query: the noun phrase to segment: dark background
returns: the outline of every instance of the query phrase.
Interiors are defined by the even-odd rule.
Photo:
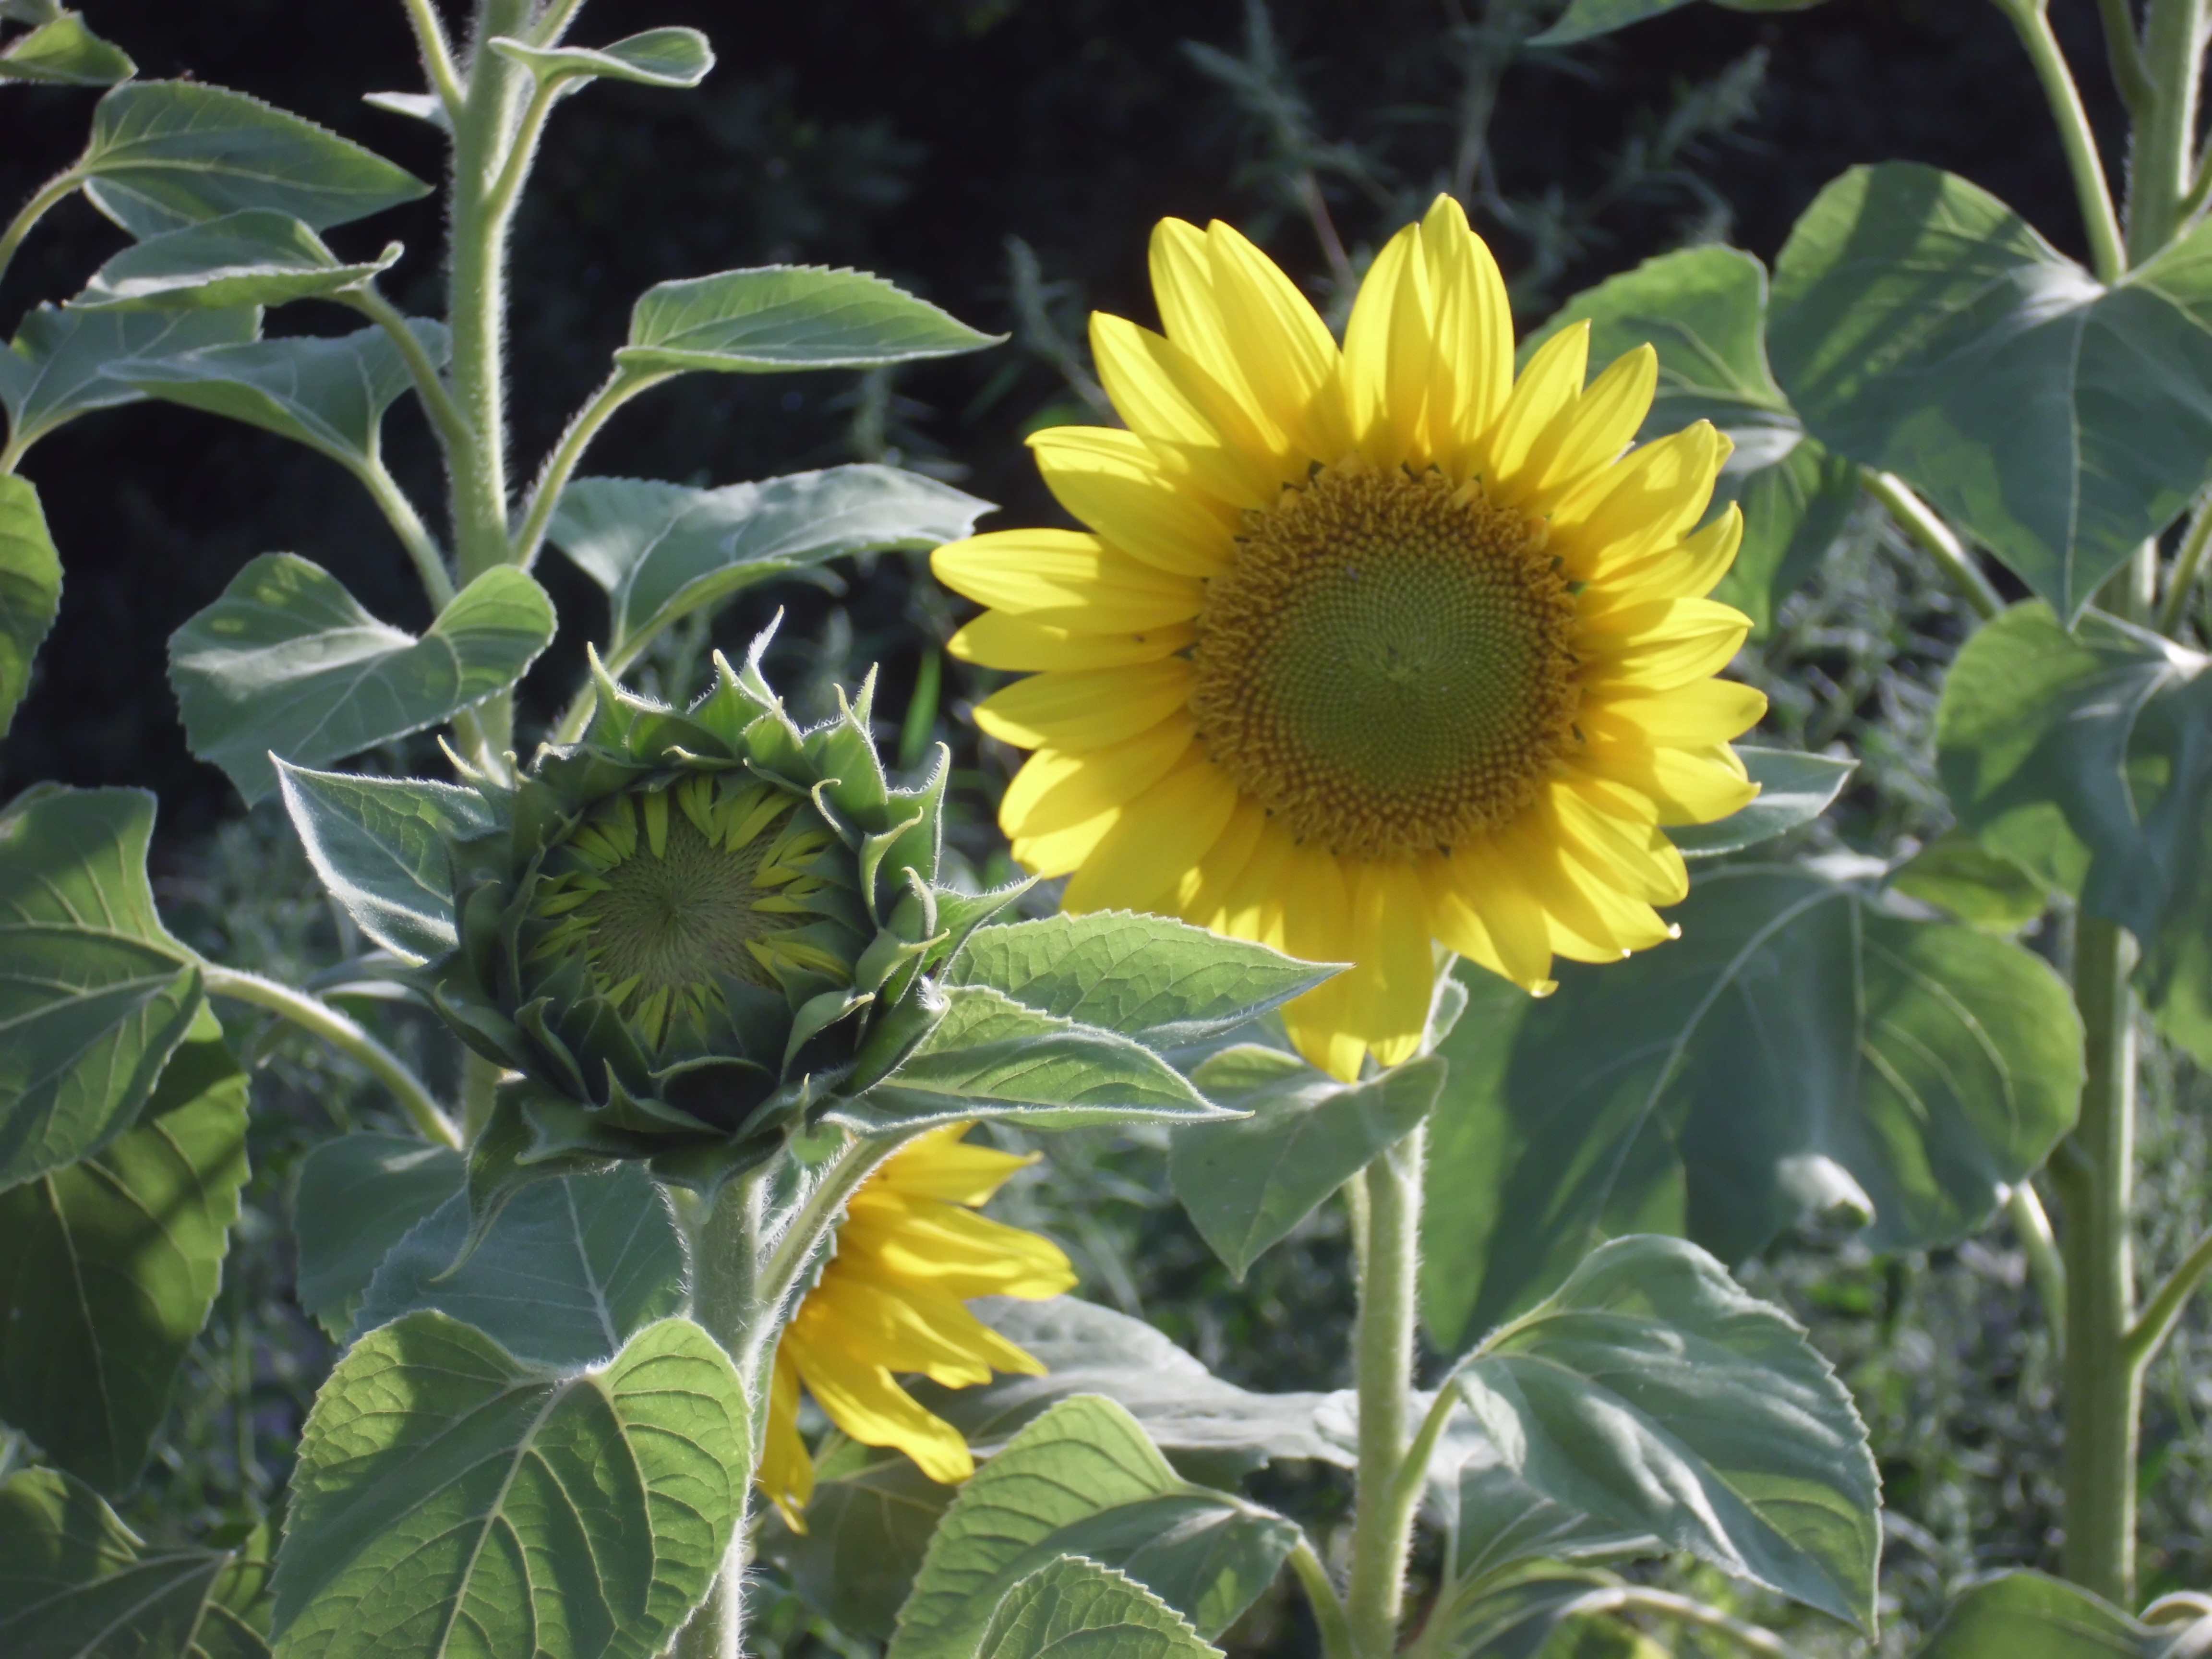
[[[1162,214],[1236,220],[1326,301],[1326,269],[1310,226],[1285,205],[1286,167],[1264,124],[1180,44],[1244,51],[1249,15],[1235,0],[818,0],[799,7],[594,0],[574,35],[588,43],[679,21],[714,37],[722,63],[696,94],[600,83],[560,107],[516,235],[514,471],[525,477],[620,340],[630,300],[653,282],[772,260],[854,264],[895,276],[982,328],[1016,330],[1006,238],[1030,245],[1062,330],[1078,343],[1086,303],[1153,321],[1144,279],[1146,232]],[[1960,0],[1834,0],[1807,14],[1757,16],[1696,6],[1571,51],[1524,51],[1501,76],[1486,161],[1496,198],[1523,204],[1520,230],[1475,202],[1531,325],[1572,290],[1687,238],[1723,234],[1770,259],[1820,185],[1852,162],[1911,156],[1958,170],[2014,204],[2062,247],[2079,252],[2075,215],[2032,77],[1996,8]],[[374,612],[408,627],[428,618],[383,521],[336,468],[276,439],[193,412],[149,404],[81,419],[29,458],[69,575],[61,617],[0,761],[0,789],[45,780],[155,787],[168,835],[204,829],[238,808],[221,775],[188,757],[167,696],[152,693],[167,635],[258,551],[297,550],[330,567]],[[852,377],[690,377],[631,406],[605,434],[586,470],[719,483],[865,455],[920,460],[1009,509],[1001,524],[1053,514],[1016,439],[1073,395],[1034,342],[904,374],[869,409]],[[1449,174],[1467,59],[1512,13],[1428,0],[1284,0],[1272,9],[1278,46],[1319,142],[1350,163],[1319,172],[1355,263]],[[185,75],[264,95],[436,178],[443,155],[433,130],[362,105],[363,91],[420,86],[399,6],[271,0],[89,0],[88,19],[153,76]],[[93,94],[13,87],[0,91],[0,200],[18,201],[79,148]],[[41,225],[0,289],[0,325],[37,301],[64,301],[123,237],[80,200]],[[912,623],[941,631],[949,612],[894,570],[844,596],[860,645],[886,641],[884,708],[896,714],[914,677]],[[411,252],[385,287],[405,309],[437,308],[435,198],[335,233],[341,253],[403,240]],[[525,693],[525,730],[571,680],[599,604],[592,587],[552,556],[541,569],[570,621]],[[420,417],[404,404],[386,424],[394,469],[427,506],[441,494]],[[2114,114],[2087,0],[2057,4],[2100,125]],[[814,635],[828,597],[780,592],[740,605],[716,632],[740,641],[782,601]],[[274,315],[271,332],[341,331],[358,322],[332,307],[299,306]]]

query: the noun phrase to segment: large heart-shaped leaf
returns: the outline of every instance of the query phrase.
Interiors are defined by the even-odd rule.
[[[896,549],[925,550],[967,535],[990,504],[920,475],[883,465],[852,465],[709,489],[652,481],[611,478],[578,479],[563,491],[547,537],[608,592],[611,613],[606,659],[618,671],[659,632],[685,615],[722,600],[753,583],[854,553]]]
[[[1681,1240],[1643,1237],[1615,1240],[1589,1255],[1553,1296],[1487,1340],[1452,1380],[1505,1464],[1528,1486],[1576,1512],[1643,1533],[1874,1633],[1880,1485],[1863,1426],[1845,1389],[1793,1320],[1741,1291],[1713,1259]]]
[[[1745,515],[1744,536],[1736,560],[1713,597],[1744,610],[1761,634],[1770,626],[1774,607],[1813,572],[1841,533],[1859,492],[1856,467],[1808,437],[1768,368],[1765,338],[1768,297],[1767,273],[1755,257],[1730,247],[1707,246],[1662,255],[1577,295],[1522,345],[1523,358],[1552,333],[1576,320],[1589,323],[1592,360],[1604,363],[1649,343],[1658,357],[1658,391],[1639,436],[1649,441],[1709,419],[1735,444],[1715,489],[1714,508],[1735,500]]]
[[[564,1659],[653,1659],[709,1587],[741,1511],[752,1457],[743,1389],[726,1355],[699,1327],[677,1318],[646,1328],[605,1367],[556,1377],[521,1364],[482,1334],[435,1312],[416,1312],[362,1339],[341,1361],[318,1395],[303,1434],[274,1584],[276,1650],[284,1659],[427,1659],[450,1653],[458,1631],[483,1654],[557,1652]]]
[[[104,1489],[118,1490],[135,1479],[166,1408],[175,1373],[212,1307],[246,1171],[246,1079],[228,1052],[213,1017],[204,1009],[196,1034],[172,1058],[137,1124],[86,1158],[0,1194],[0,1418],[30,1435],[49,1460]]]
[[[2069,622],[2137,545],[2170,524],[2212,475],[2212,232],[2204,225],[2109,288],[2057,252],[2002,203],[1966,180],[1921,165],[1892,163],[1852,169],[1826,187],[1799,221],[1777,264],[1771,341],[1775,372],[1808,428],[1837,452],[1904,477],[1967,529]]]
[[[885,1659],[964,1659],[973,1653],[1000,1601],[1025,1577],[1059,1557],[1075,1554],[1122,1570],[1208,1636],[1218,1634],[1263,1589],[1297,1540],[1297,1528],[1283,1518],[1225,1493],[1193,1486],[1177,1476],[1128,1412],[1103,1397],[1082,1395],[1064,1401],[1032,1422],[961,1488],[932,1540]]]
[[[816,1486],[804,1516],[805,1532],[794,1532],[772,1513],[763,1517],[763,1553],[786,1572],[799,1594],[848,1635],[888,1642],[931,1538],[956,1491],[926,1476],[903,1452],[875,1449],[848,1441],[816,1454]]]
[[[513,685],[552,637],[556,623],[551,602],[532,577],[511,565],[486,571],[454,596],[420,639],[372,617],[323,568],[295,555],[275,553],[252,561],[216,601],[179,627],[170,641],[170,674],[193,753],[222,769],[249,802],[260,800],[278,787],[271,754],[303,765],[332,761],[448,720],[457,712]]]
[[[459,1152],[407,1137],[358,1132],[320,1143],[301,1161],[293,1209],[299,1250],[295,1293],[302,1305],[335,1340],[343,1340],[353,1328],[362,1298],[387,1252],[416,1224],[465,1188],[466,1158]]]
[[[11,42],[0,53],[0,79],[78,87],[106,87],[132,77],[137,69],[127,54],[93,33],[76,11],[60,11]]]
[[[325,887],[368,937],[398,955],[419,962],[441,955],[456,945],[448,838],[483,833],[492,828],[489,810],[477,792],[441,783],[317,771],[280,762],[278,768],[284,804],[313,867]]]
[[[1414,1059],[1358,1085],[1339,1085],[1297,1059],[1269,1048],[1240,1047],[1211,1057],[1192,1078],[1210,1100],[1253,1115],[1235,1121],[1188,1126],[1176,1133],[1168,1164],[1174,1191],[1203,1237],[1240,1280],[1253,1260],[1279,1240],[1355,1174],[1424,1121],[1444,1083],[1444,1062],[1432,1055]]]
[[[58,612],[63,573],[35,489],[26,477],[0,475],[0,736],[4,736],[28,688],[32,665]]]
[[[690,27],[671,27],[644,31],[602,48],[542,47],[506,36],[495,37],[488,42],[493,51],[529,70],[540,86],[559,87],[580,81],[605,78],[666,88],[687,88],[697,86],[712,69],[716,60],[705,34]]]
[[[1044,1565],[1016,1584],[995,1607],[975,1650],[976,1659],[1205,1659],[1219,1652],[1200,1638],[1188,1620],[1133,1578],[1081,1556],[1066,1556]]]
[[[334,337],[297,337],[112,363],[106,371],[111,380],[130,386],[140,393],[254,425],[315,449],[359,475],[378,465],[381,417],[410,382],[397,346],[382,328]],[[408,325],[433,360],[443,361],[449,346],[444,325],[416,319]]]
[[[127,82],[106,94],[95,110],[90,143],[76,169],[87,177],[86,192],[100,210],[135,236],[146,237],[247,209],[265,209],[289,215],[319,230],[342,224],[428,194],[429,187],[384,159],[308,121],[234,91],[186,81]]]
[[[1729,1261],[1752,1256],[1783,1229],[1810,1218],[1868,1224],[1863,1237],[1874,1249],[1921,1249],[1960,1237],[1989,1218],[2003,1188],[2036,1169],[2074,1119],[2081,1072],[2081,1025],[2065,988],[2046,963],[2006,939],[1885,914],[1867,897],[1809,869],[1739,866],[1705,875],[1676,911],[1681,940],[1622,963],[1562,970],[1558,994],[1539,1003],[1482,975],[1468,977],[1473,1006],[1442,1047],[1451,1070],[1432,1127],[1423,1269],[1424,1312],[1442,1342],[1512,1315],[1560,1283],[1595,1243],[1626,1232],[1677,1232]]]
[[[9,416],[9,454],[18,459],[33,442],[71,418],[94,410],[137,402],[144,394],[104,373],[112,365],[124,362],[143,362],[190,351],[252,340],[258,332],[261,314],[257,308],[172,313],[100,313],[41,306],[26,314],[10,349],[0,354],[0,402]]]
[[[434,1309],[474,1327],[522,1360],[557,1368],[602,1363],[652,1321],[682,1310],[688,1301],[685,1252],[677,1223],[659,1188],[642,1169],[632,1164],[603,1175],[568,1176],[533,1183],[502,1206],[472,1249],[469,1200],[459,1191],[392,1246],[370,1282],[356,1318],[356,1329],[367,1331],[419,1309]]]
[[[87,1158],[129,1127],[204,1005],[197,960],[161,926],[144,868],[155,811],[151,795],[122,789],[69,790],[48,787],[28,791],[0,816],[0,1189]]]
[[[973,330],[939,308],[868,272],[780,264],[659,284],[640,297],[634,308],[628,343],[615,354],[617,364],[636,374],[695,371],[773,373],[834,368],[872,368],[965,353],[1003,340]]]
[[[1969,1589],[1948,1611],[1915,1655],[1915,1659],[2178,1659],[2205,1650],[2185,1641],[2182,1627],[2147,1626],[2093,1594],[2040,1573],[2016,1571],[1994,1577]]]
[[[1336,969],[1301,962],[1261,945],[1225,938],[1171,919],[1121,912],[1102,912],[1079,916],[1061,915],[981,928],[971,935],[945,971],[946,983],[986,987],[1039,1012],[1111,1030],[1158,1048],[1189,1044],[1232,1030],[1325,981]]]
[[[360,289],[399,258],[402,246],[392,242],[373,263],[349,264],[340,261],[308,226],[287,214],[255,208],[152,236],[112,257],[93,277],[70,307],[81,310],[133,310],[266,306],[308,298],[327,298]]]

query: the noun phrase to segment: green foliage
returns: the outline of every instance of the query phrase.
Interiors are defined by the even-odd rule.
[[[0,53],[0,79],[76,87],[105,87],[131,78],[137,70],[127,54],[93,33],[78,12],[62,10],[7,45]]]
[[[1972,835],[1954,830],[1919,850],[1889,878],[1889,887],[1984,930],[2003,934],[2017,934],[2042,915],[2049,903],[2049,890],[2026,866],[1987,848]]]
[[[697,86],[711,70],[716,59],[705,36],[694,28],[665,27],[645,31],[602,48],[543,48],[508,37],[494,37],[489,43],[492,50],[529,70],[541,89],[568,88],[580,82],[600,77],[666,88],[689,88]]]
[[[2070,623],[2144,538],[2163,531],[2204,484],[2212,443],[2212,237],[2196,234],[2109,288],[2057,252],[2016,214],[1968,181],[1916,163],[1855,168],[1828,186],[1799,222],[1777,264],[1771,344],[1777,374],[1809,430],[1842,454],[1904,477],[1978,538]]]
[[[780,373],[822,368],[874,368],[968,352],[995,342],[935,307],[865,272],[797,266],[772,266],[659,284],[641,297],[633,313],[628,343],[615,354],[618,368],[636,374],[696,372]]]
[[[1553,1296],[1490,1338],[1455,1374],[1452,1382],[1514,1473],[1540,1494],[1615,1528],[1644,1532],[1874,1633],[1878,1480],[1863,1425],[1844,1389],[1792,1320],[1744,1293],[1712,1258],[1680,1241],[1638,1237],[1614,1241],[1588,1255]]]
[[[62,569],[35,489],[27,478],[0,475],[0,735],[3,737],[28,686],[32,664],[58,611],[62,584]]]
[[[314,1147],[301,1160],[292,1210],[299,1256],[295,1291],[301,1304],[336,1340],[350,1334],[363,1296],[388,1251],[417,1224],[463,1188],[466,1166],[461,1153],[405,1136],[359,1133],[337,1136]]]
[[[94,205],[135,236],[149,237],[251,208],[291,215],[318,231],[341,225],[428,194],[430,187],[374,155],[311,123],[238,93],[185,81],[126,82],[104,95],[94,112],[90,143],[74,167]]]
[[[162,310],[278,305],[295,300],[333,297],[362,288],[399,259],[401,245],[391,243],[373,263],[345,264],[303,222],[283,213],[252,208],[149,237],[112,258],[90,280],[71,308],[82,310]]]
[[[465,788],[436,782],[315,771],[279,761],[277,769],[286,810],[319,879],[363,933],[386,949],[413,961],[425,961],[453,949],[457,942],[453,911],[453,878],[448,842],[486,834],[494,827],[479,795]]]
[[[1668,827],[1667,836],[1687,858],[1735,853],[1779,836],[1815,821],[1832,805],[1858,766],[1855,760],[1744,744],[1735,750],[1760,793],[1753,801],[1725,817],[1709,823]]]
[[[204,1007],[191,1037],[170,1060],[135,1125],[88,1157],[0,1193],[0,1234],[9,1243],[0,1264],[0,1322],[9,1335],[0,1352],[0,1419],[32,1437],[52,1462],[105,1490],[118,1491],[135,1480],[167,1407],[176,1370],[213,1306],[246,1176],[246,1081]]]
[[[307,1424],[274,1583],[276,1652],[284,1659],[441,1651],[458,1622],[489,1652],[553,1649],[566,1659],[652,1659],[710,1583],[741,1509],[750,1434],[742,1390],[726,1356],[700,1328],[679,1319],[646,1327],[605,1367],[562,1377],[526,1368],[481,1334],[434,1312],[416,1312],[362,1339],[331,1373]]]
[[[2011,1659],[2030,1653],[2042,1659],[2179,1659],[2191,1650],[2186,1633],[2175,1628],[2147,1626],[2096,1596],[2065,1583],[2033,1571],[2002,1574],[1967,1591],[1917,1652],[1916,1659]]]
[[[1078,1555],[1054,1560],[1015,1584],[994,1610],[976,1648],[977,1659],[1195,1659],[1215,1652],[1177,1612],[1126,1575]]]
[[[1626,1231],[1676,1232],[1730,1260],[1743,1260],[1801,1222],[1857,1224],[1873,1249],[1915,1249],[1958,1239],[1988,1219],[2001,1188],[2037,1167],[2073,1120],[2081,1069],[2080,1025],[2063,985],[2044,962],[2014,944],[1960,927],[1905,920],[1809,869],[1731,865],[1704,878],[1675,913],[1682,939],[1621,964],[1562,972],[1559,993],[1538,1003],[1492,984],[1472,983],[1475,1001],[1443,1048],[1451,1068],[1432,1143],[1422,1294],[1430,1329],[1444,1341],[1516,1312],[1562,1281],[1594,1243]],[[1593,1033],[1602,1033],[1612,1063],[1589,1065]]]
[[[886,1654],[888,1659],[939,1659],[970,1653],[1010,1590],[1057,1557],[1077,1555],[1123,1571],[1206,1635],[1218,1634],[1255,1598],[1292,1547],[1297,1534],[1293,1524],[1247,1502],[1181,1480],[1128,1413],[1103,1396],[1082,1395],[1065,1400],[1030,1424],[960,1490],[933,1537]]]
[[[153,799],[138,791],[46,789],[28,791],[0,815],[0,1027],[9,1034],[0,1048],[0,1188],[27,1182],[95,1153],[129,1128],[152,1093],[162,1067],[192,1027],[203,1007],[198,965],[156,916],[144,866],[153,822]]]
[[[9,414],[11,453],[17,457],[59,425],[91,410],[133,403],[146,395],[127,381],[107,375],[110,367],[127,362],[136,367],[184,353],[252,340],[259,332],[259,313],[252,308],[176,313],[104,313],[40,306],[24,317],[10,350],[0,354],[0,404]]]
[[[527,573],[505,567],[485,572],[454,597],[420,639],[373,618],[326,570],[297,556],[276,553],[253,560],[216,600],[179,629],[171,642],[171,674],[191,746],[200,757],[222,767],[250,803],[278,788],[275,757],[310,765],[341,758],[440,722],[514,684],[551,638],[556,623],[550,600]]]
[[[1218,1104],[1252,1115],[1237,1121],[1186,1127],[1171,1144],[1168,1169],[1176,1194],[1203,1236],[1241,1281],[1254,1258],[1279,1241],[1345,1183],[1425,1119],[1444,1085],[1445,1063],[1433,1055],[1409,1061],[1361,1085],[1337,1085],[1279,1049],[1244,1045],[1212,1055],[1193,1073],[1193,1082]]]
[[[826,1440],[817,1455],[817,1485],[805,1516],[805,1532],[796,1533],[770,1520],[763,1542],[764,1552],[790,1578],[799,1594],[843,1632],[881,1642],[889,1640],[933,1534],[955,1492],[927,1477],[903,1453],[878,1451],[849,1441],[833,1447]]]
[[[1557,46],[1576,44],[1607,34],[1691,3],[1691,0],[1571,0],[1566,10],[1551,27],[1532,39],[1531,45]],[[1715,0],[1729,9],[1754,13],[1796,11],[1820,3],[1820,0]]]

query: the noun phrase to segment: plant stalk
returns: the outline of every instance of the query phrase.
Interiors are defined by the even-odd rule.
[[[1344,1604],[1310,1540],[1302,1533],[1288,1560],[1304,1590],[1317,1628],[1322,1659],[1352,1659],[1353,1650],[1351,1629]]]
[[[2153,1296],[2128,1334],[2124,1354],[2128,1363],[2139,1370],[2148,1367],[2171,1335],[2191,1296],[2212,1270],[2212,1234],[2207,1234],[2195,1246]]]
[[[2151,0],[2144,38],[2144,59],[2154,94],[2135,123],[2130,155],[2125,246],[2130,264],[2144,264],[2171,241],[2182,224],[2185,204],[2191,196],[2198,113],[2199,82],[2206,33],[2206,0]]]
[[[759,1171],[728,1183],[714,1200],[694,1234],[693,1316],[732,1358],[747,1401],[752,1445],[738,1516],[714,1589],[674,1645],[676,1659],[741,1659],[744,1613],[743,1580],[749,1563],[751,1474],[762,1439],[761,1406],[766,1391],[758,1383],[774,1346],[774,1310],[763,1293],[762,1274],[766,1265],[764,1176]]]
[[[1960,538],[1903,480],[1893,474],[1863,467],[1860,477],[1863,488],[1883,505],[1911,538],[1934,557],[1966,602],[1984,621],[1994,618],[2005,609],[2003,599]]]
[[[536,483],[521,525],[512,543],[513,561],[527,570],[534,562],[562,494],[592,438],[613,415],[631,398],[674,376],[666,373],[638,374],[617,366],[592,398],[578,410],[547,459]]]
[[[17,249],[46,213],[80,187],[85,178],[72,167],[54,177],[35,192],[0,234],[0,278],[3,278]]]
[[[450,120],[457,117],[465,96],[456,73],[446,34],[432,0],[404,0],[410,25],[415,33],[429,88],[438,96]]]
[[[2075,82],[2048,18],[2047,0],[1999,0],[2027,53],[2041,83],[2069,164],[2097,276],[2107,283],[2117,281],[2128,267],[2128,252],[2095,138]]]
[[[2159,631],[2170,638],[2179,638],[2209,549],[2212,549],[2212,497],[2200,501],[2166,580],[2166,590],[2155,623]]]
[[[474,434],[446,386],[439,368],[401,313],[373,288],[364,288],[345,297],[347,304],[383,329],[393,343],[444,450],[449,468],[458,467],[465,453],[472,447]]]
[[[2156,94],[2143,60],[2142,44],[2132,17],[2130,0],[2098,0],[2113,82],[2131,116],[2140,118]]]
[[[1354,1522],[1346,1610],[1357,1659],[1388,1659],[1395,1649],[1412,1533],[1412,1507],[1402,1501],[1400,1480],[1407,1454],[1417,1307],[1417,1268],[1425,1133],[1422,1125],[1380,1156],[1348,1185],[1364,1195],[1353,1204],[1354,1218],[1364,1237],[1359,1249],[1358,1310],[1355,1335],[1355,1381],[1358,1418]]]
[[[380,460],[373,459],[371,465],[356,473],[400,539],[416,568],[434,611],[442,611],[453,597],[455,592],[441,550],[411,501]]]

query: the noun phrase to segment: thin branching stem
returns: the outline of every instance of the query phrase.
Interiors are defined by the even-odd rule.
[[[2006,1200],[2007,1212],[2026,1255],[2031,1279],[2034,1284],[2052,1333],[2063,1340],[2066,1320],[2067,1284],[2064,1265],[2050,1218],[2032,1183],[2025,1179],[2010,1188]]]
[[[452,600],[455,591],[441,549],[410,500],[379,458],[374,458],[356,473],[391,525],[410,556],[434,609],[441,610]]]
[[[0,278],[4,276],[16,250],[46,214],[82,185],[85,177],[73,166],[40,187],[0,234]]]
[[[1567,1615],[1585,1617],[1622,1613],[1642,1613],[1689,1625],[1724,1638],[1743,1650],[1775,1659],[1790,1659],[1792,1650],[1771,1632],[1737,1620],[1720,1609],[1677,1594],[1639,1585],[1620,1585],[1597,1588],[1571,1603]]]
[[[2124,103],[2132,115],[2140,116],[2156,95],[2146,66],[2130,0],[2098,0],[2112,78]]]
[[[1410,1447],[1407,1428],[1415,1352],[1416,1280],[1425,1131],[1418,1127],[1346,1185],[1364,1200],[1354,1203],[1355,1222],[1364,1237],[1359,1249],[1358,1310],[1354,1337],[1354,1370],[1358,1408],[1358,1445],[1352,1550],[1346,1598],[1347,1614],[1358,1659],[1387,1659],[1396,1650],[1413,1514],[1402,1500],[1400,1481]]]
[[[2041,82],[2067,158],[2092,255],[2093,269],[2102,282],[2116,282],[2127,267],[2127,254],[2108,179],[2079,89],[2048,17],[2045,0],[1997,0],[2021,40]]]
[[[1353,1652],[1351,1627],[1344,1603],[1314,1547],[1302,1530],[1289,1558],[1289,1565],[1302,1586],[1316,1625],[1323,1659],[1352,1659]]]
[[[666,373],[637,373],[617,366],[601,386],[575,414],[542,469],[521,524],[513,540],[512,561],[526,569],[533,565],[562,492],[596,434],[625,403],[673,376]]]
[[[2003,611],[2004,601],[1957,534],[1900,477],[1869,468],[1861,470],[1861,486],[1883,505],[1911,538],[1932,556],[1978,615],[1988,621]]]
[[[451,465],[456,465],[474,443],[474,432],[448,390],[438,366],[404,316],[373,288],[366,287],[346,296],[346,303],[381,328],[392,341]]]
[[[2130,1328],[2122,1351],[2124,1363],[2139,1370],[2155,1358],[2171,1335],[2191,1296],[2212,1270],[2212,1234],[2206,1235],[2160,1285]]]
[[[438,97],[450,120],[458,114],[465,97],[446,33],[432,0],[404,0],[410,24],[414,33],[430,90]]]
[[[542,48],[554,46],[560,43],[582,7],[585,0],[555,0],[532,33],[532,43]]]

